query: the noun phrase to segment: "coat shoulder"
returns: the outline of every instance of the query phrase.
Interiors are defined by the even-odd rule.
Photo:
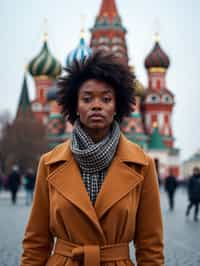
[[[150,163],[152,163],[150,162],[154,160],[148,153],[137,144],[132,142],[130,142],[132,146],[132,149],[137,151],[137,152],[142,154],[142,155],[145,159],[146,163],[145,166],[149,166]]]
[[[69,144],[70,140],[68,140],[64,142],[60,144],[59,144],[53,148],[53,149],[48,152],[43,154],[41,157],[41,158],[46,165],[56,162],[61,161],[66,161],[68,156],[67,156],[69,152]]]
[[[151,161],[151,157],[137,144],[133,142],[132,142],[123,136],[122,141],[121,147],[119,152],[120,156],[124,161],[128,161],[132,162],[146,166],[148,166],[150,161]]]

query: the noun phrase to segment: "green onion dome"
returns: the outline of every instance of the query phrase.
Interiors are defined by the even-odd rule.
[[[43,44],[43,46],[40,52],[36,57],[32,59],[28,66],[28,70],[30,74],[34,77],[41,76],[47,76],[52,78],[56,78],[57,76],[61,74],[61,70],[62,68],[60,62],[53,56],[49,50],[46,39]]]

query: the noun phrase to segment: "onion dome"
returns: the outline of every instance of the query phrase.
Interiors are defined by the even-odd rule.
[[[75,60],[78,61],[80,61],[84,59],[85,58],[89,57],[92,53],[92,49],[87,45],[83,36],[83,29],[81,32],[81,36],[80,41],[77,47],[68,54],[66,61],[66,65],[67,67],[71,65]]]
[[[144,96],[145,92],[145,89],[142,83],[137,79],[134,80],[135,96],[140,96],[140,97]],[[135,69],[134,65],[130,65],[129,68],[130,66],[130,70],[133,74],[134,76],[135,74]]]
[[[145,65],[146,69],[153,68],[163,68],[167,69],[169,67],[170,63],[169,57],[167,55],[162,49],[160,46],[158,36],[157,34],[156,37],[155,44],[152,50],[148,56],[146,57],[145,61]]]
[[[52,78],[56,78],[61,72],[61,65],[59,61],[53,56],[49,50],[47,43],[46,36],[44,41],[43,46],[40,52],[36,57],[32,59],[28,66],[28,70],[30,74],[34,77],[41,76],[47,76]]]
[[[140,81],[136,79],[135,82],[135,94],[136,96],[140,96],[140,97],[144,96],[145,92],[145,89],[143,85]]]

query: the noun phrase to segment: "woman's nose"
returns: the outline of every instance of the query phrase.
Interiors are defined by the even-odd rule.
[[[95,99],[93,102],[92,107],[93,110],[98,110],[102,109],[102,105],[100,100],[99,99]]]

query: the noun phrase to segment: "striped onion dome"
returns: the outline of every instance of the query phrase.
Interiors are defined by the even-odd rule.
[[[153,68],[163,68],[167,69],[169,67],[170,63],[169,57],[167,55],[161,48],[159,43],[158,39],[157,39],[153,48],[149,55],[146,57],[145,61],[145,65],[146,69]]]
[[[83,36],[80,39],[79,45],[73,50],[69,53],[66,59],[66,66],[68,67],[75,61],[73,60],[80,61],[89,56],[92,54],[92,49],[87,45]]]
[[[28,66],[28,70],[30,74],[34,77],[41,76],[47,76],[52,78],[56,78],[61,72],[61,65],[59,61],[53,56],[49,50],[46,39],[43,44],[43,46],[40,52],[36,57],[32,59]]]

